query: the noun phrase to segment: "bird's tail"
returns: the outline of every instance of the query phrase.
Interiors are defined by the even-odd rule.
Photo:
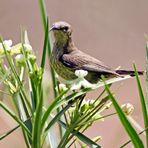
[[[130,75],[131,77],[135,76],[135,72],[131,70],[116,70],[116,74],[117,73],[120,75],[124,75],[122,76],[126,75]],[[143,75],[144,73],[144,71],[138,71],[139,76],[140,75]]]

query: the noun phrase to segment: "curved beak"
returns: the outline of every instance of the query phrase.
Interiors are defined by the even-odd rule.
[[[54,26],[52,26],[49,30],[49,32],[53,30],[54,30]]]

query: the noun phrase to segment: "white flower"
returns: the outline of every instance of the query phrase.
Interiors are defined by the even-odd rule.
[[[59,86],[60,91],[66,91],[68,89],[65,84],[60,83]]]
[[[4,45],[11,47],[12,45],[12,40],[6,40],[2,43],[4,43]]]
[[[77,70],[76,69],[75,74],[78,78],[83,78],[89,73],[87,71],[83,70]]]
[[[21,52],[22,44],[20,43],[17,44],[11,47],[11,55],[18,54]]]
[[[83,77],[87,76],[88,72],[84,70],[77,70],[76,69],[75,74],[78,78],[72,81],[71,83],[72,85],[71,90],[77,90],[82,88],[82,87],[86,88],[90,88],[94,85],[90,83]]]
[[[24,46],[27,51],[30,52],[32,51],[32,46],[30,44],[26,44],[25,42]]]
[[[17,64],[21,66],[24,66],[25,62],[25,59],[23,55],[22,54],[18,54],[15,58]]]
[[[12,44],[12,40],[6,40],[4,41],[3,42],[3,43],[7,51],[10,51]],[[3,51],[0,53],[4,53],[3,52],[4,51],[2,43],[0,43],[0,50]]]

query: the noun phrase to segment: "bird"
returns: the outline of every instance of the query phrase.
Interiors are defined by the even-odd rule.
[[[53,24],[49,31],[50,33],[52,30],[55,40],[53,45],[53,49],[51,53],[50,60],[51,67],[54,69],[59,76],[66,80],[73,80],[77,78],[76,74],[75,76],[75,71],[78,70],[84,70],[88,72],[88,73],[85,77],[85,79],[89,82],[93,84],[99,82],[97,81],[101,81],[101,77],[103,76],[107,79],[109,79],[119,77],[123,77],[127,75],[131,76],[131,77],[135,76],[135,72],[132,70],[122,70],[118,69],[118,70],[113,69],[105,64],[101,61],[83,52],[76,47],[72,39],[72,28],[70,24],[66,22],[62,21],[60,21],[53,23]],[[143,75],[144,71],[138,71],[138,75]]]

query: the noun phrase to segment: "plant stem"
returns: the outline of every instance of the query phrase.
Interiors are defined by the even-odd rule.
[[[39,0],[40,11],[41,13],[42,21],[44,29],[45,34],[46,32],[47,16],[46,9],[45,5],[44,0]],[[57,85],[55,74],[53,69],[51,67],[50,70],[53,84],[54,95],[56,98],[58,94],[57,93],[56,89],[55,89]],[[48,37],[47,45],[48,49],[48,56],[50,60],[51,50],[51,42],[49,36]]]
[[[19,123],[22,128],[26,131],[29,136],[30,137],[31,137],[31,133],[30,132],[23,122],[9,109],[0,101],[0,105],[12,118],[18,123]]]
[[[65,145],[68,144],[64,142],[66,142],[68,138],[71,133],[71,131],[72,131],[74,127],[69,127],[66,131],[60,142],[58,146],[58,148],[65,148]]]

